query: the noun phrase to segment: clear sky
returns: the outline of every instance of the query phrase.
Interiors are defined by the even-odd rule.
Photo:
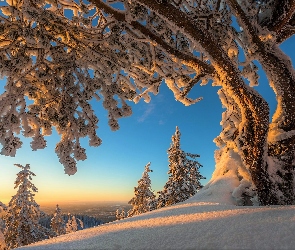
[[[181,132],[181,148],[187,152],[200,154],[199,162],[204,166],[200,170],[203,176],[207,177],[203,184],[210,180],[214,167],[214,151],[216,147],[212,140],[219,134],[221,129],[220,122],[223,111],[217,93],[218,87],[213,87],[209,84],[205,86],[196,86],[191,96],[196,97],[201,96],[205,98],[194,105],[187,107],[176,101],[171,91],[167,89],[166,85],[162,84],[160,92],[157,96],[153,96],[151,101],[148,105],[141,100],[137,105],[133,104],[133,116],[119,120],[120,130],[113,133],[109,128],[107,122],[107,113],[102,107],[101,103],[93,102],[96,113],[100,119],[98,133],[104,143],[99,147],[91,149],[88,145],[88,139],[84,139],[82,145],[86,146],[88,159],[78,162],[78,172],[73,176],[66,175],[54,151],[55,145],[60,138],[56,133],[47,138],[47,148],[43,150],[32,151],[30,147],[30,139],[24,139],[22,148],[18,150],[15,157],[0,156],[0,201],[7,203],[15,193],[14,186],[16,174],[21,170],[12,164],[18,163],[23,165],[30,163],[31,169],[37,176],[33,178],[33,182],[39,190],[35,200],[40,204],[49,202],[58,203],[72,201],[129,201],[133,195],[133,190],[141,176],[145,165],[150,161],[153,172],[150,174],[153,190],[160,191],[168,179],[168,162],[167,151],[171,142],[171,138],[177,125]],[[274,95],[268,85],[264,74],[260,73],[260,86],[255,88],[269,101],[272,113],[274,111],[275,105]],[[294,36],[281,46],[295,62],[295,53],[294,49],[295,37]],[[6,80],[0,80],[1,92]]]

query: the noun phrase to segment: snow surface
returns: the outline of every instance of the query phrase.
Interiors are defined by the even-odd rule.
[[[51,249],[73,249],[77,250],[82,249],[151,249],[155,250],[160,249],[277,249],[295,249],[295,206],[247,207],[237,206],[233,205],[228,195],[224,195],[228,186],[224,179],[210,184],[203,189],[193,197],[182,203],[156,210],[132,217],[91,228],[42,241],[29,246],[23,247],[20,249],[40,249],[44,250]]]

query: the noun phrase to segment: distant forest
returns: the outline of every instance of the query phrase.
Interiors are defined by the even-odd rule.
[[[78,224],[78,230],[80,230],[97,226],[105,223],[101,220],[95,217],[86,215],[77,214],[73,214],[67,215],[69,214],[63,214],[63,217],[64,221],[68,221],[70,216],[75,216],[75,218],[81,220],[83,223],[83,229],[79,223]],[[53,217],[53,214],[46,214],[44,213],[40,219],[38,223],[45,227],[49,229],[51,228],[50,224]]]

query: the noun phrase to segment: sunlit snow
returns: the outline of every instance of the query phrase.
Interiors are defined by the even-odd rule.
[[[133,249],[249,249],[294,249],[295,243],[294,230],[295,232],[295,206],[247,207],[231,205],[229,195],[223,195],[230,191],[228,183],[224,180],[220,179],[206,187],[193,197],[185,202],[181,203],[129,218],[88,229],[64,235],[40,242],[22,248],[27,249],[59,249]]]

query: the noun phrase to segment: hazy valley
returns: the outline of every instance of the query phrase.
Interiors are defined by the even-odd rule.
[[[101,220],[105,223],[107,223],[116,220],[116,216],[115,216],[117,208],[124,209],[126,213],[132,207],[126,203],[128,202],[64,202],[66,203],[62,203],[58,204],[61,209],[62,209],[62,213],[67,214],[69,213],[74,214],[86,215],[94,217]],[[40,204],[41,210],[47,214],[53,214],[55,210],[56,204],[52,203],[49,203],[45,204]]]

